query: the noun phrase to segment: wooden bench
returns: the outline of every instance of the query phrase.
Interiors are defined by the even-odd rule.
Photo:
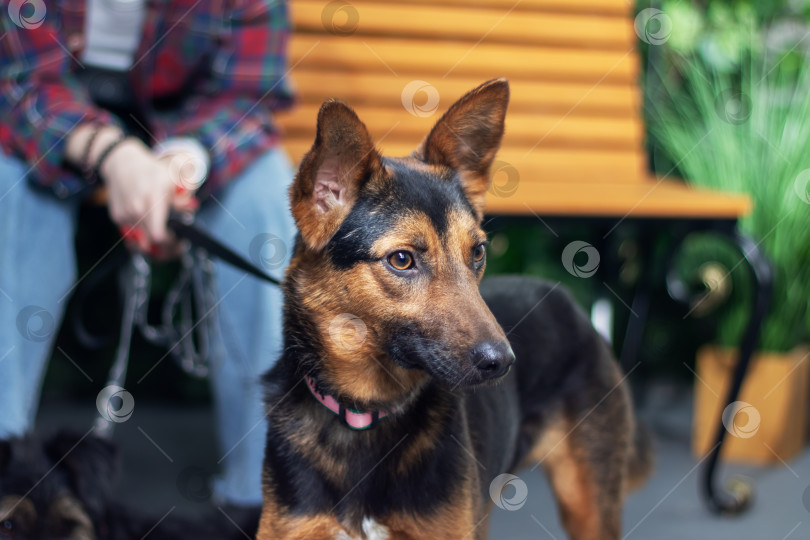
[[[745,244],[735,230],[736,220],[751,210],[751,200],[744,195],[694,189],[677,180],[653,177],[648,171],[643,119],[639,58],[631,4],[625,0],[445,0],[433,1],[297,0],[291,4],[294,31],[290,46],[290,71],[301,103],[292,112],[279,115],[289,152],[296,163],[314,141],[316,112],[324,98],[341,97],[356,109],[385,155],[408,155],[451,102],[486,79],[503,76],[509,79],[512,93],[504,142],[494,168],[494,185],[488,196],[487,213],[496,216],[523,216],[670,220],[688,224],[687,229],[714,228]],[[713,510],[735,512],[747,503],[716,491],[712,480],[720,445],[708,460],[705,489]],[[752,261],[762,293],[768,286],[755,247],[745,256]],[[624,345],[632,336],[637,349],[644,317],[632,322]],[[741,384],[750,353],[743,345],[737,374]],[[758,336],[758,322],[754,316],[748,332]],[[718,418],[718,438],[721,444],[725,432]],[[728,402],[735,401],[738,388],[732,388]]]
[[[286,146],[295,161],[312,145],[317,110],[325,97],[340,97],[355,107],[386,155],[408,155],[448,105],[482,81],[499,75],[509,78],[512,92],[506,134],[498,159],[518,171],[517,189],[500,196],[495,188],[487,201],[490,214],[525,214],[530,210],[540,215],[617,216],[740,217],[752,208],[747,196],[693,189],[680,182],[653,178],[647,171],[635,31],[627,0],[529,0],[516,5],[514,0],[377,2],[358,0],[330,12],[328,2],[321,0],[298,0],[291,5],[294,28],[290,60],[301,103],[292,114],[279,116],[286,133]],[[424,80],[439,97],[436,113],[419,117],[406,112],[402,94],[408,82]],[[426,90],[412,96],[418,105],[428,101]],[[494,177],[495,184],[510,182],[504,173]]]

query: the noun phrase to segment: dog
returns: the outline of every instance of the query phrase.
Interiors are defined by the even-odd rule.
[[[403,158],[381,157],[356,112],[339,100],[327,100],[319,110],[315,143],[304,157],[290,189],[290,207],[299,232],[284,282],[284,351],[264,379],[269,426],[263,470],[264,501],[257,540],[438,539],[485,538],[494,479],[528,464],[542,463],[549,476],[565,529],[573,540],[614,540],[620,537],[623,496],[651,470],[649,440],[634,418],[629,392],[609,348],[563,287],[521,276],[482,280],[486,263],[486,236],[481,226],[491,166],[502,139],[509,95],[508,81],[497,78],[464,95],[438,121],[413,154]]]
[[[25,540],[168,540],[236,540],[255,533],[259,515],[258,509],[226,514],[211,509],[191,520],[171,513],[161,517],[134,510],[116,501],[114,490],[118,466],[117,450],[110,442],[92,435],[84,436],[68,432],[61,432],[46,440],[31,435],[0,441],[0,539]]]

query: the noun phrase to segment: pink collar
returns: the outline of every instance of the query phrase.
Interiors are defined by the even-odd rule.
[[[317,390],[315,378],[307,374],[305,378],[310,391],[319,402],[335,414],[340,417],[342,423],[348,427],[355,430],[364,430],[374,427],[379,419],[386,417],[390,414],[388,411],[377,410],[370,412],[363,412],[345,407],[336,400],[333,396],[321,393]]]

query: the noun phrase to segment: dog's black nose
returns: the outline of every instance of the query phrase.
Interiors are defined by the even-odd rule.
[[[478,344],[472,351],[472,360],[473,364],[478,370],[483,379],[493,379],[498,378],[506,374],[515,360],[515,355],[508,343],[503,341],[491,341]]]

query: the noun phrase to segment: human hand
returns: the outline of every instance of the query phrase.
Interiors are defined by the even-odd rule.
[[[192,139],[169,139],[153,150],[134,137],[117,142],[123,136],[119,127],[84,124],[73,131],[67,139],[66,158],[80,168],[99,173],[106,185],[109,214],[129,244],[152,255],[165,255],[179,252],[179,247],[165,227],[170,209],[192,213],[198,208],[195,192],[207,175],[209,162],[206,150]]]
[[[131,138],[125,140],[112,150],[101,164],[99,171],[108,191],[108,208],[111,219],[125,232],[140,230],[139,234],[130,234],[128,240],[134,240],[138,248],[147,252],[155,245],[165,244],[168,239],[166,224],[174,185],[169,174],[168,168],[153,156],[149,148],[137,139]]]
[[[183,212],[194,212],[198,207],[198,202],[195,196],[197,191],[207,175],[208,167],[207,161],[200,157],[199,153],[177,149],[169,150],[159,148],[156,153],[159,161],[168,167],[171,178],[175,185],[172,198],[172,209]]]
[[[166,224],[170,209],[193,213],[198,208],[194,193],[184,181],[182,159],[166,156],[160,157],[138,140],[128,139],[115,148],[102,163],[100,172],[105,181],[108,193],[108,206],[112,220],[118,225],[128,243],[149,254],[161,258],[173,257],[180,253],[180,246],[167,229]]]

